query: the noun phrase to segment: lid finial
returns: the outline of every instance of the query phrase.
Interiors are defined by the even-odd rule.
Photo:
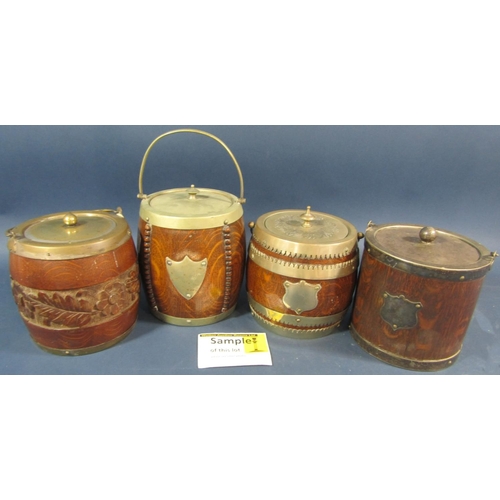
[[[436,238],[437,234],[436,230],[432,227],[428,226],[422,228],[419,234],[421,241],[425,243],[432,243]]]
[[[63,222],[65,226],[75,226],[77,223],[77,219],[76,215],[70,212],[65,215],[63,219]]]
[[[199,193],[200,192],[196,187],[195,189],[195,185],[192,184],[188,190],[187,191],[190,199],[194,200]]]
[[[299,217],[304,221],[303,226],[304,227],[310,227],[311,225],[311,221],[315,220],[314,214],[313,216],[311,213],[311,207],[307,205],[306,212]]]

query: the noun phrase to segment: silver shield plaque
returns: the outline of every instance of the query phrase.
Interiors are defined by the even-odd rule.
[[[312,285],[303,280],[297,283],[292,283],[288,281],[284,281],[285,293],[282,300],[285,306],[300,315],[303,312],[315,309],[318,305],[318,293],[321,288],[319,284]]]
[[[189,300],[193,298],[199,290],[205,278],[208,265],[208,259],[204,259],[200,261],[194,261],[186,255],[182,261],[175,261],[167,256],[166,261],[166,265],[168,274],[175,288],[185,299]]]

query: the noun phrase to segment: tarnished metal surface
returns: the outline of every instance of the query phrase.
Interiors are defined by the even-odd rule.
[[[404,295],[394,296],[386,292],[382,295],[384,301],[380,311],[381,318],[388,323],[394,331],[401,329],[406,329],[415,327],[418,323],[418,313],[423,307],[421,303],[408,300]]]
[[[403,224],[397,224],[377,225],[370,223],[366,231],[365,249],[376,259],[391,267],[413,274],[425,277],[443,279],[454,281],[464,281],[477,279],[485,275],[491,268],[495,259],[496,255],[474,240],[453,232],[415,225]]]

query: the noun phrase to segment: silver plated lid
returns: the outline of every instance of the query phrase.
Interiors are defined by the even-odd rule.
[[[284,210],[272,212],[262,215],[253,226],[253,238],[265,248],[275,253],[301,259],[321,259],[336,258],[348,255],[357,247],[358,234],[354,226],[346,220],[329,214],[311,211],[311,206],[304,210]]]
[[[6,236],[10,237],[7,245],[10,252],[29,258],[44,260],[59,260],[74,259],[93,256],[118,248],[131,237],[130,230],[120,208],[116,210],[102,210],[65,212],[47,215],[29,220],[7,231]]]
[[[365,234],[365,249],[375,258],[391,266],[410,273],[431,277],[462,281],[479,278],[489,271],[494,261],[496,255],[474,240],[453,232],[426,226],[407,224],[396,224],[376,225],[370,222]]]
[[[217,190],[204,188],[197,188],[193,185],[189,188],[183,188],[167,190],[149,195],[142,200],[140,208],[140,217],[155,226],[174,229],[202,229],[218,227],[235,222],[243,216],[243,207],[238,198],[232,194]]]

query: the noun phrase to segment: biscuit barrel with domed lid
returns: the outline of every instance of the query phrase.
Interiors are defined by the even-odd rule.
[[[454,363],[458,357],[480,293],[485,276],[492,266],[496,255],[477,242],[454,232],[411,224],[394,224],[376,225],[370,222],[367,229],[363,256],[350,329],[355,340],[369,353],[387,363],[403,368],[421,371],[436,371],[447,367]]]
[[[301,210],[281,210],[264,214],[252,226],[252,238],[249,246],[247,266],[247,292],[251,311],[255,319],[268,330],[283,336],[304,339],[318,338],[333,333],[342,320],[351,302],[356,282],[358,263],[358,240],[361,236],[352,224],[345,220],[329,214],[313,211],[308,207]]]
[[[34,341],[41,348],[54,354],[67,355],[89,354],[113,346],[129,334],[136,322],[138,314],[140,284],[136,250],[128,224],[120,209],[112,210],[79,211],[56,213],[29,220],[7,231],[12,292],[20,314]]]

